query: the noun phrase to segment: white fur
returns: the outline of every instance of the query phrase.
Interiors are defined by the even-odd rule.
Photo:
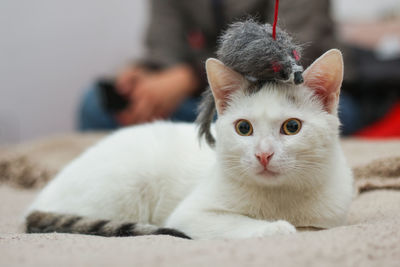
[[[71,163],[53,180],[49,183],[29,209],[34,210],[73,214],[105,219],[127,220],[175,228],[194,238],[237,238],[256,237],[296,232],[294,226],[310,226],[328,228],[343,224],[352,197],[352,175],[339,144],[338,131],[339,122],[336,116],[325,112],[322,105],[306,86],[283,86],[279,88],[269,85],[256,93],[248,95],[241,90],[236,91],[232,96],[228,107],[216,122],[215,129],[217,144],[215,151],[198,141],[196,127],[192,124],[161,122],[126,128],[116,132],[91,148]],[[275,152],[268,167],[280,175],[274,177],[257,174],[262,168],[254,154],[263,151]],[[289,136],[280,133],[281,124],[289,118],[299,118],[303,123],[302,128],[298,134]],[[239,119],[247,119],[252,123],[255,133],[251,136],[241,136],[236,133],[234,123]]]

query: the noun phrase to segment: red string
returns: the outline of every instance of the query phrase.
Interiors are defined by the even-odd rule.
[[[275,41],[276,39],[276,29],[278,18],[279,1],[280,0],[276,0],[275,3],[275,9],[274,16],[273,29],[272,36]]]

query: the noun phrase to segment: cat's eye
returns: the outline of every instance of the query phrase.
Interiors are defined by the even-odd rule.
[[[300,130],[302,126],[302,124],[300,120],[295,118],[290,118],[283,123],[281,127],[281,133],[287,135],[293,135],[297,134]]]
[[[239,135],[246,136],[250,136],[253,132],[253,128],[251,124],[248,120],[243,119],[239,119],[235,124],[235,127],[236,131]]]

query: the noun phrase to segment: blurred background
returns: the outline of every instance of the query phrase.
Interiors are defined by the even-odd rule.
[[[131,59],[140,58],[145,51],[144,38],[149,18],[149,3],[145,0],[86,0],[82,1],[40,0],[31,1],[23,0],[1,0],[0,5],[0,144],[16,143],[56,134],[73,132],[76,128],[77,109],[85,89],[98,77],[113,75]],[[332,15],[337,25],[337,31],[340,39],[352,44],[375,51],[379,56],[393,58],[400,55],[400,0],[332,0]],[[400,69],[395,69],[400,74]]]

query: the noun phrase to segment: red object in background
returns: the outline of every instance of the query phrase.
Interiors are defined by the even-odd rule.
[[[189,45],[193,50],[200,50],[204,49],[206,41],[205,38],[204,34],[199,30],[195,30],[197,31],[191,31],[188,35],[187,37]]]
[[[357,137],[368,138],[372,139],[391,138],[400,138],[400,101],[398,101],[384,117],[377,122],[361,130],[354,135]]]

